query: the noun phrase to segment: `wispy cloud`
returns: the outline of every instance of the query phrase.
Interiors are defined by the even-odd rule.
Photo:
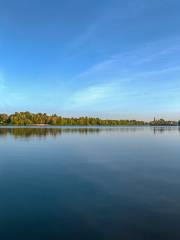
[[[94,18],[91,18],[91,21],[86,24],[84,24],[84,28],[67,44],[67,56],[65,56],[69,59],[71,59],[75,58],[83,53],[88,50],[87,45],[89,46],[90,45],[98,39],[102,41],[99,42],[103,42],[102,37],[102,33],[108,38],[113,28],[116,29],[120,29],[121,28],[121,24],[128,19],[135,17],[146,10],[150,8],[148,6],[140,1],[141,2],[136,2],[128,1],[123,4],[118,2],[119,1],[115,1],[113,2],[105,3],[104,2],[99,11],[97,7],[97,11]],[[126,8],[126,11],[124,11],[124,8]],[[95,50],[98,51],[98,49]],[[123,30],[118,30],[121,31]]]
[[[106,59],[98,62],[82,72],[75,76],[72,80],[76,81],[81,79],[85,81],[87,79],[91,80],[95,79],[101,81],[101,79],[106,81],[108,78],[111,82],[112,77],[113,78],[119,79],[120,82],[123,79],[129,79],[135,76],[137,76],[161,74],[174,71],[178,71],[180,67],[180,61],[172,64],[170,60],[174,58],[174,55],[180,54],[180,45],[172,46],[163,46],[162,48],[160,42],[157,42],[153,44],[148,44],[143,47],[136,49],[137,50],[127,52],[123,54],[119,54],[113,55]]]
[[[160,43],[155,43],[153,44],[148,44],[145,46],[135,50],[122,54],[116,54],[93,65],[89,68],[75,76],[72,80],[75,84],[78,80],[80,84],[74,89],[69,106],[72,109],[91,109],[98,110],[102,109],[111,110],[115,110],[125,112],[129,109],[133,109],[141,108],[143,111],[155,109],[161,109],[161,111],[169,110],[172,105],[177,107],[177,101],[180,101],[180,97],[178,95],[180,84],[178,77],[180,73],[180,61],[171,61],[178,53],[180,49],[178,45],[170,46],[172,45],[160,46]]]
[[[115,84],[113,83],[108,84],[94,85],[93,85],[83,89],[79,90],[73,94],[72,98],[71,99],[72,106],[77,107],[87,106],[97,104],[103,101],[112,97],[115,89]]]

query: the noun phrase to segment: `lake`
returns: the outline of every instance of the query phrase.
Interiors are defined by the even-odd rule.
[[[0,127],[0,240],[44,240],[49,239],[56,240],[107,240],[180,240],[180,129],[176,127],[85,127],[38,128],[32,127],[26,128]]]

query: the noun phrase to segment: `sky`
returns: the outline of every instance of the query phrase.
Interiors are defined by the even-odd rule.
[[[24,111],[54,113],[65,116],[93,116],[110,119],[140,119],[147,120],[160,117],[171,119],[180,119],[180,0],[174,0],[39,0],[0,0],[0,112],[10,113]]]

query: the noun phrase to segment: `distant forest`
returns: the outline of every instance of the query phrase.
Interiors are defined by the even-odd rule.
[[[57,116],[56,114],[52,115],[48,115],[45,113],[38,113],[36,114],[28,112],[17,112],[15,113],[10,115],[6,114],[0,114],[0,125],[9,125],[24,126],[39,125],[43,125],[64,126],[141,126],[145,125],[160,126],[167,126],[171,125],[172,126],[180,124],[180,120],[178,123],[174,121],[166,121],[162,119],[153,121],[148,123],[148,122],[133,120],[108,120],[96,118],[91,117],[67,118],[61,116]]]

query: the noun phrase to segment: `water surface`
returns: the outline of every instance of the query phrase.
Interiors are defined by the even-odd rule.
[[[135,127],[126,127],[54,128],[0,128],[0,240],[44,240],[49,239],[58,240],[63,239],[92,240],[120,240],[173,240],[180,239],[180,130],[176,127],[165,128]]]

